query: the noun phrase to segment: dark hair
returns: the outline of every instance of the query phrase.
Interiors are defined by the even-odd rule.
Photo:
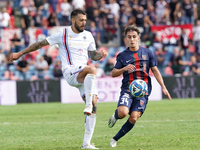
[[[140,32],[139,30],[136,26],[132,25],[128,25],[130,26],[127,26],[124,30],[125,35],[127,35],[127,32],[132,31],[136,31],[139,36]]]
[[[73,18],[77,16],[79,14],[87,15],[86,12],[82,11],[84,10],[78,9],[76,9],[72,11],[71,14],[71,18]]]

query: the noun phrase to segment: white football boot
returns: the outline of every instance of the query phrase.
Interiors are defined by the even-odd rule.
[[[90,104],[86,106],[84,110],[83,109],[84,114],[89,115],[93,114],[92,113],[92,108],[93,108],[92,104]]]
[[[85,149],[98,149],[100,148],[96,148],[94,144],[92,143],[93,144],[82,145],[82,147],[80,148]]]
[[[117,141],[112,138],[110,141],[110,147],[116,147],[117,145]]]
[[[115,114],[113,114],[111,118],[110,118],[108,122],[108,126],[111,128],[114,126],[118,119],[115,118]]]

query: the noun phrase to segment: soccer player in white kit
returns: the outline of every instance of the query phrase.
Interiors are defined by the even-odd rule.
[[[43,40],[35,43],[31,45],[23,50],[17,53],[13,53],[9,56],[11,61],[19,59],[23,55],[30,52],[35,51],[40,48],[47,45],[51,45],[58,44],[60,56],[62,64],[62,69],[63,75],[69,85],[73,86],[79,89],[81,97],[82,97],[86,104],[85,108],[83,112],[86,114],[85,125],[85,131],[82,149],[98,149],[94,145],[90,143],[93,133],[96,121],[96,112],[97,92],[95,80],[96,76],[96,68],[92,66],[87,66],[88,58],[88,52],[92,60],[96,61],[108,55],[107,51],[103,50],[99,52],[96,49],[96,45],[94,39],[92,35],[89,31],[85,31],[84,28],[86,23],[87,17],[85,12],[79,9],[72,10],[71,17],[72,25],[61,30],[55,33]]]

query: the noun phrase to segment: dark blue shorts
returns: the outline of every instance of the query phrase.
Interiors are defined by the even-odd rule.
[[[146,95],[142,97],[138,98],[131,95],[131,93],[126,91],[122,91],[120,95],[120,97],[118,103],[118,107],[121,106],[125,106],[129,108],[129,113],[130,115],[132,111],[139,111],[143,113],[145,111],[147,103],[148,103],[148,95]]]

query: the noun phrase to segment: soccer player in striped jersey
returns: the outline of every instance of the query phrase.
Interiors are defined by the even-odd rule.
[[[139,46],[139,42],[140,38],[139,36],[140,32],[138,28],[133,25],[129,25],[129,26],[125,28],[125,34],[127,42],[129,47],[122,52],[117,55],[116,63],[114,68],[111,72],[111,77],[117,77],[123,74],[123,78],[122,83],[120,97],[118,103],[118,107],[112,117],[108,120],[108,125],[110,128],[114,126],[117,120],[126,117],[129,113],[129,117],[126,123],[122,127],[116,135],[111,139],[110,144],[111,147],[116,147],[117,141],[132,129],[138,119],[143,113],[145,109],[148,102],[148,98],[151,93],[152,87],[151,83],[151,79],[149,75],[150,68],[156,79],[161,86],[164,94],[168,96],[169,100],[171,100],[171,97],[163,81],[163,79],[157,67],[157,61],[155,56],[151,50]],[[133,97],[129,91],[129,86],[134,79],[142,79],[147,83],[148,87],[148,94],[144,96],[139,98]]]
[[[43,40],[35,43],[26,48],[20,52],[11,54],[10,60],[17,60],[23,55],[30,52],[35,51],[40,48],[47,45],[51,45],[58,44],[60,56],[62,64],[62,69],[63,75],[66,80],[68,84],[79,89],[81,95],[86,104],[86,106],[83,112],[86,114],[85,125],[85,131],[82,149],[99,149],[90,143],[93,133],[96,121],[96,112],[97,92],[95,80],[96,78],[96,68],[92,66],[87,66],[88,58],[88,52],[92,60],[97,61],[104,57],[107,57],[108,53],[104,50],[97,52],[96,47],[95,40],[90,32],[85,30],[84,29],[86,23],[87,17],[85,12],[79,9],[72,10],[71,17],[72,25],[61,30],[55,33]],[[66,91],[69,92],[71,91]]]

